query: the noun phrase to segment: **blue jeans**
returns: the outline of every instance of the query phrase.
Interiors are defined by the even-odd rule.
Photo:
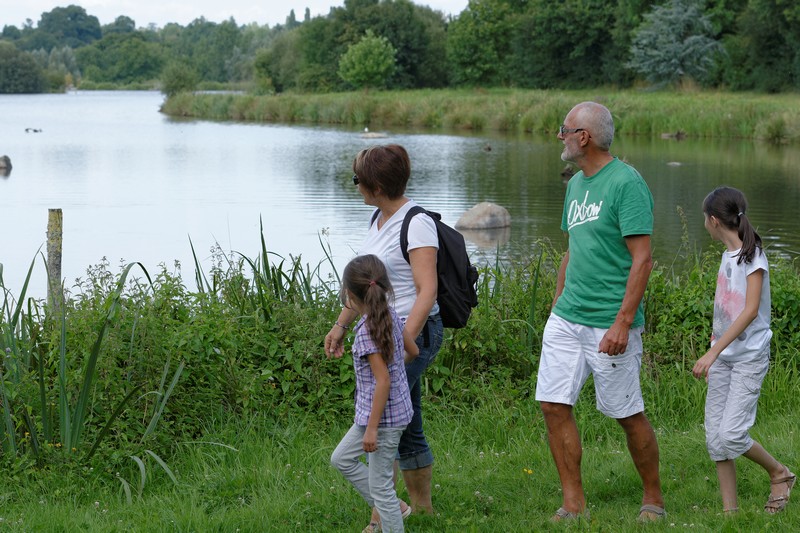
[[[412,419],[401,436],[398,449],[399,466],[401,470],[412,470],[426,467],[434,463],[433,455],[424,434],[423,428],[421,398],[421,378],[427,368],[434,360],[441,346],[443,338],[443,324],[438,314],[428,319],[416,341],[420,354],[405,367],[410,391],[410,395],[414,413]]]

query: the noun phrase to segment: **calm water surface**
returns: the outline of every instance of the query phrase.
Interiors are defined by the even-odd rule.
[[[314,267],[325,257],[319,239],[329,242],[337,268],[343,267],[363,238],[371,208],[364,205],[351,180],[351,160],[360,149],[375,143],[395,142],[406,146],[412,158],[412,177],[407,194],[453,224],[464,211],[480,201],[492,201],[507,207],[512,216],[513,226],[503,235],[467,234],[472,256],[479,262],[525,259],[540,238],[547,238],[563,249],[564,240],[559,228],[564,188],[560,145],[554,137],[440,134],[389,130],[387,139],[363,139],[360,131],[334,128],[175,120],[158,113],[163,96],[153,92],[82,92],[59,95],[0,95],[0,155],[9,155],[14,167],[9,177],[0,178],[0,257],[6,286],[17,294],[30,262],[45,245],[48,207],[64,209],[63,274],[69,287],[105,257],[115,269],[119,262],[141,261],[152,274],[162,262],[172,271],[177,261],[188,281],[194,276],[190,237],[206,271],[211,267],[211,248],[216,244],[254,258],[259,252],[259,225],[262,220],[268,249],[285,257],[299,255]],[[750,214],[774,254],[793,255],[800,251],[800,222],[794,214],[800,202],[800,150],[796,147],[778,147],[743,141],[669,141],[619,136],[611,151],[635,165],[650,184],[656,203],[655,257],[663,263],[672,261],[682,243],[683,226],[676,207],[683,207],[690,246],[699,250],[709,246],[699,207],[704,194],[723,183],[743,189],[751,201]],[[33,279],[33,293],[43,295],[46,276],[39,258]],[[26,127],[42,130],[26,134]]]

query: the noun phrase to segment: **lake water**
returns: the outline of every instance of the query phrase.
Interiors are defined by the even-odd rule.
[[[385,139],[364,139],[356,129],[177,120],[158,113],[163,97],[156,92],[81,92],[55,95],[0,95],[0,155],[9,155],[14,168],[8,177],[0,178],[0,259],[7,288],[15,295],[36,252],[45,249],[48,208],[63,209],[63,275],[69,288],[91,266],[107,258],[115,271],[119,262],[141,261],[152,274],[161,262],[173,271],[177,260],[190,288],[195,274],[190,237],[206,271],[211,267],[211,248],[215,245],[256,258],[260,248],[259,225],[262,220],[267,248],[285,257],[299,255],[314,268],[325,257],[319,238],[329,243],[340,270],[361,243],[371,213],[352,184],[352,159],[359,150],[372,144],[391,142],[404,145],[412,157],[412,175],[407,194],[453,224],[464,211],[482,200],[496,202],[511,211],[512,227],[504,235],[467,235],[471,252],[478,263],[522,259],[530,255],[538,239],[547,238],[563,249],[564,240],[559,227],[565,185],[561,178],[561,145],[554,137],[445,134],[392,130]],[[681,245],[682,224],[676,208],[683,207],[691,247],[700,250],[709,245],[699,205],[706,193],[722,183],[743,189],[751,202],[749,213],[773,253],[793,255],[800,251],[800,222],[794,214],[800,202],[800,148],[733,140],[667,140],[618,136],[611,151],[636,166],[648,182],[657,204],[653,254],[660,263],[672,261]],[[46,278],[42,260],[38,258],[32,283],[33,294],[43,297]]]

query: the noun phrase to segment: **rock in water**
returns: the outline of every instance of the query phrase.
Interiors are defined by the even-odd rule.
[[[510,214],[506,208],[490,202],[481,202],[467,211],[460,217],[455,226],[458,229],[484,229],[508,227],[511,223]]]

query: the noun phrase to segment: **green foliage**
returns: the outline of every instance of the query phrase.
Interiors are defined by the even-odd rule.
[[[755,89],[760,91],[773,92],[800,88],[800,5],[790,0],[750,0],[738,19],[738,31],[726,40],[726,45],[732,57],[723,74],[723,80],[736,90],[744,90]]]
[[[607,84],[609,81],[605,74],[606,66],[603,61],[614,45],[610,32],[614,25],[614,10],[609,8],[609,3],[601,0],[575,0],[563,2],[550,2],[546,0],[532,0],[527,10],[516,18],[511,42],[513,79],[520,86],[538,88],[582,88]]]
[[[108,82],[124,84],[136,81],[158,79],[164,62],[161,48],[155,43],[147,40],[145,35],[140,32],[114,32],[106,35],[100,40],[91,45],[78,49],[76,54],[79,62],[82,66],[84,77],[95,82]]]
[[[675,84],[687,78],[702,82],[707,81],[724,49],[712,36],[712,27],[709,17],[702,13],[702,4],[697,0],[670,0],[667,4],[655,6],[650,13],[644,15],[645,20],[635,33],[631,47],[631,57],[628,66],[644,76],[650,83],[658,85]]]
[[[490,86],[503,85],[508,81],[505,61],[508,56],[512,14],[508,0],[471,0],[467,8],[448,26],[447,56],[450,67],[452,82],[457,85],[486,85]]]
[[[297,83],[300,53],[297,43],[300,37],[300,32],[282,32],[274,38],[269,48],[263,48],[257,52],[254,64],[254,79],[256,83],[256,91],[260,94],[269,94],[273,92],[283,92],[286,88],[295,87]]]
[[[190,92],[196,89],[198,82],[198,75],[191,67],[185,64],[176,62],[166,66],[162,72],[161,76],[162,92],[168,97],[174,96],[183,92]]]
[[[102,29],[103,36],[115,33],[133,33],[136,29],[135,21],[128,16],[120,15],[115,19],[113,23],[103,26]]]
[[[206,81],[214,81],[221,82],[227,80],[226,63],[234,56],[236,48],[240,48],[241,32],[233,19],[217,24],[200,17],[179,31],[174,42],[170,43],[168,56],[171,61],[184,63],[197,72],[199,79]]]
[[[28,451],[41,463],[44,459],[44,446],[62,448],[67,453],[79,453],[90,459],[108,434],[114,423],[138,389],[135,385],[129,391],[124,384],[120,384],[121,399],[100,431],[97,427],[98,414],[89,412],[90,397],[95,396],[96,370],[107,331],[119,312],[122,292],[133,264],[128,265],[103,303],[102,317],[89,353],[85,359],[82,377],[75,379],[75,370],[70,370],[68,360],[76,358],[71,352],[66,328],[66,311],[63,305],[60,320],[36,320],[41,316],[38,304],[32,300],[28,301],[27,314],[24,308],[26,290],[33,267],[32,263],[24,283],[18,302],[14,306],[0,275],[0,288],[4,294],[0,326],[0,346],[5,352],[5,372],[0,371],[0,395],[2,399],[5,426],[0,436],[5,453],[10,456],[16,456]],[[84,445],[89,428],[94,429],[93,435],[94,443],[87,452]],[[51,344],[45,336],[48,329],[58,340]],[[145,435],[153,432],[157,418],[155,418]],[[19,434],[24,428],[24,437]],[[163,411],[163,404],[157,415]]]
[[[101,37],[101,29],[97,17],[88,15],[84,8],[76,5],[71,5],[67,7],[57,7],[48,12],[42,12],[37,31],[54,36],[56,46],[68,46],[74,48],[89,44]]]
[[[308,8],[302,21],[290,11],[283,26],[237,25],[233,18],[218,24],[199,17],[185,27],[175,23],[136,30],[135,21],[124,15],[102,27],[78,5],[44,12],[38,25],[4,26],[1,38],[24,51],[49,53],[54,49],[73,48],[78,54],[77,72],[70,68],[72,82],[84,77],[88,87],[151,87],[163,65],[179,62],[196,71],[198,82],[236,86],[253,81],[256,94],[341,91],[351,86],[339,76],[338,67],[349,46],[356,45],[368,30],[389,40],[395,50],[395,72],[386,82],[387,89],[450,87],[513,87],[574,89],[604,87],[631,87],[640,76],[657,83],[673,83],[685,77],[709,87],[772,92],[791,91],[800,86],[800,7],[791,0],[673,0],[664,3],[647,0],[621,0],[612,4],[601,0],[471,0],[462,12],[446,19],[442,13],[408,0],[352,0],[312,19]],[[45,77],[57,86],[64,84],[53,69]],[[428,122],[435,123],[442,117],[432,116]],[[477,125],[482,121],[459,120]]]
[[[44,73],[34,57],[28,53],[17,50],[14,45],[4,42],[0,42],[0,94],[25,93],[39,93],[44,92],[46,85]]]
[[[367,89],[385,87],[390,77],[394,74],[396,67],[395,57],[397,52],[387,38],[374,35],[369,29],[364,36],[357,44],[349,46],[346,53],[341,57],[339,64],[339,76],[354,87]]]

